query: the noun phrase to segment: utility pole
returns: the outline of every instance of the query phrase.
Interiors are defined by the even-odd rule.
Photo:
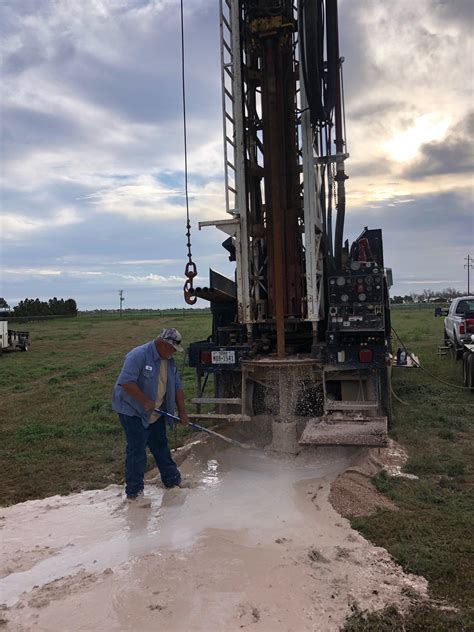
[[[119,307],[120,318],[122,315],[122,304],[125,299],[123,296],[123,290],[119,290],[119,294],[120,308]]]
[[[473,258],[468,254],[469,255],[463,259],[467,261],[467,264],[464,265],[464,268],[467,268],[467,292],[469,296],[470,294],[470,269],[474,267],[473,263]]]

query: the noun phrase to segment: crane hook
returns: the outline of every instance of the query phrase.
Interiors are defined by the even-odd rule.
[[[183,289],[185,302],[190,305],[194,305],[197,301],[197,297],[193,293],[194,290],[193,285],[193,280],[197,275],[197,268],[195,263],[190,259],[186,265],[184,274],[186,275],[186,280]]]

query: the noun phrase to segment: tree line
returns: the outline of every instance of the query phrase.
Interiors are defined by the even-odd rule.
[[[54,297],[46,301],[40,301],[39,298],[34,299],[26,298],[10,309],[8,305],[4,299],[0,299],[0,306],[4,309],[9,309],[9,315],[13,317],[44,316],[60,315],[69,316],[76,316],[78,311],[76,301],[71,298],[65,300]]]
[[[427,303],[435,301],[442,301],[449,302],[458,297],[465,296],[465,292],[462,292],[453,288],[447,288],[436,291],[427,288],[420,293],[412,293],[402,296],[395,295],[390,299],[392,304],[423,303]]]

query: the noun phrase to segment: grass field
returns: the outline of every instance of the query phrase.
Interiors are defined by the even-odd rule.
[[[103,486],[123,480],[123,432],[110,407],[110,394],[124,355],[130,348],[153,338],[163,326],[175,326],[182,332],[185,343],[205,338],[210,332],[210,314],[201,312],[184,314],[82,316],[72,319],[27,323],[32,345],[28,353],[5,354],[0,360],[0,393],[2,482],[0,500],[2,504]],[[418,611],[401,625],[392,611],[377,619],[356,611],[347,630],[467,630],[468,610],[473,607],[472,569],[474,565],[472,544],[473,506],[473,479],[474,395],[464,390],[441,384],[420,369],[394,369],[393,390],[405,403],[394,402],[395,421],[390,434],[410,452],[405,470],[418,476],[415,481],[377,476],[374,481],[379,490],[394,500],[400,508],[398,512],[380,511],[371,517],[355,519],[352,524],[369,539],[386,548],[406,570],[424,575],[429,581],[432,595],[460,609],[459,613],[444,614],[448,619]],[[436,356],[436,348],[442,337],[443,319],[433,317],[433,308],[392,309],[393,326],[407,346],[418,355],[425,368],[445,381],[461,387],[461,366],[448,358]],[[194,394],[194,374],[178,357],[188,401]]]
[[[442,384],[420,369],[394,369],[392,385],[395,393],[405,404],[394,400],[395,421],[390,435],[407,449],[409,456],[404,471],[417,475],[419,480],[394,479],[380,474],[374,480],[375,486],[399,506],[398,512],[380,511],[370,517],[354,519],[351,524],[374,543],[386,548],[407,571],[423,575],[428,579],[432,596],[459,609],[458,614],[415,607],[408,620],[401,622],[399,616],[391,611],[380,617],[367,616],[355,612],[351,632],[366,630],[421,630],[474,630],[474,548],[473,544],[474,502],[473,486],[474,478],[474,395],[466,389],[455,388]],[[445,381],[458,387],[462,386],[462,366],[447,356],[437,356],[436,351],[443,338],[443,318],[434,318],[432,307],[415,307],[411,309],[392,309],[392,325],[407,347],[418,355],[424,369]]]
[[[178,327],[186,342],[207,337],[210,326],[210,314],[189,312],[185,315],[145,316],[86,316],[70,319],[28,323],[26,328],[30,331],[30,352],[4,354],[0,359],[0,414],[2,418],[2,436],[0,454],[3,463],[0,502],[4,504],[102,486],[123,480],[123,440],[121,427],[110,406],[111,392],[126,351],[155,337],[165,325]],[[193,396],[194,371],[184,365],[184,353],[175,356],[185,381],[188,399]]]

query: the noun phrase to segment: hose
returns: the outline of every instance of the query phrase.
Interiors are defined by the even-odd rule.
[[[400,403],[408,406],[409,404],[410,403],[406,402],[399,397],[398,397],[394,391],[392,386],[390,384],[390,388],[392,396]]]

